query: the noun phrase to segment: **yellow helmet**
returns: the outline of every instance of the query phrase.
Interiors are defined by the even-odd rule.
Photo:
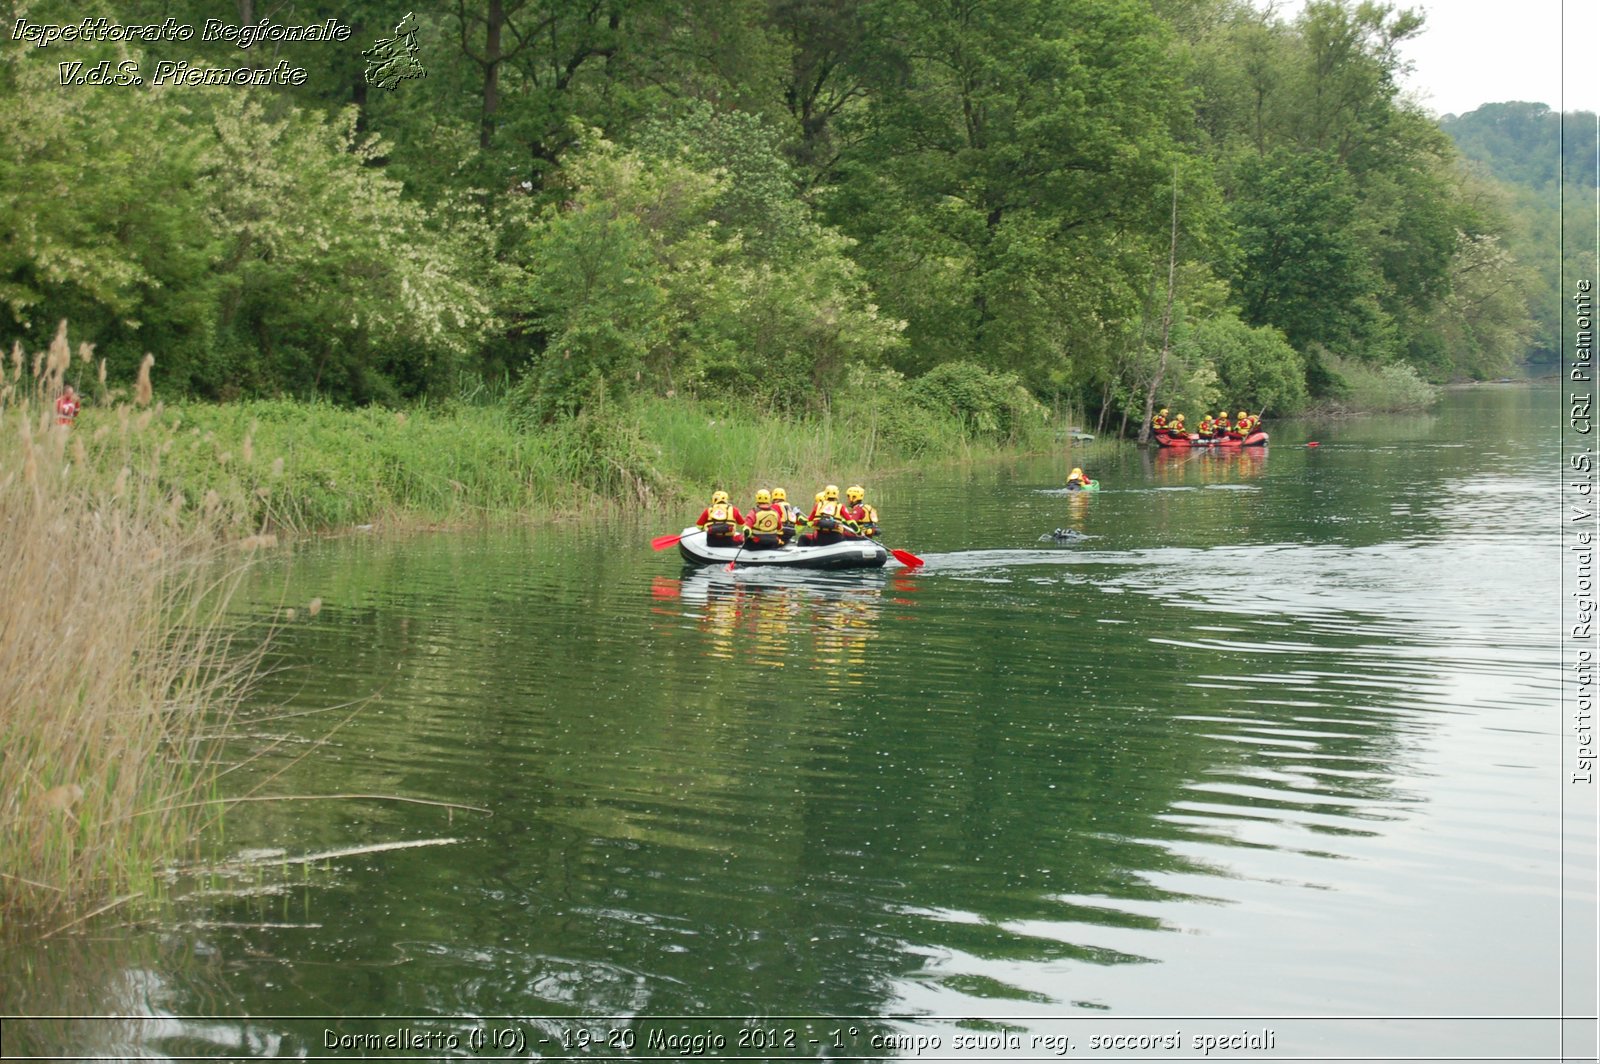
[[[713,505],[724,504],[729,503],[730,498],[727,492],[722,490],[718,490],[713,493],[711,501]]]
[[[775,502],[786,502],[787,498],[785,489],[780,487],[776,487],[771,490],[771,500]]]
[[[1168,413],[1170,409],[1164,407],[1159,410],[1159,413],[1164,415]]]
[[[839,488],[835,485],[829,484],[824,489],[824,496],[827,501],[837,501],[839,497]]]
[[[814,495],[815,502],[820,503],[826,501],[826,496],[825,491],[819,491]]]
[[[1074,467],[1069,474],[1069,480],[1076,478],[1081,479],[1084,475],[1082,469],[1078,467]]]
[[[846,489],[846,496],[848,501],[853,502],[860,502],[864,500],[864,488],[859,485],[853,485]]]
[[[755,494],[755,501],[757,505],[770,504],[773,498],[767,489],[759,489]]]
[[[1245,418],[1249,416],[1247,412],[1242,410],[1238,412],[1237,418]]]

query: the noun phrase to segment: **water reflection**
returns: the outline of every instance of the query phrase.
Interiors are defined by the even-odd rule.
[[[1205,486],[1213,484],[1234,484],[1260,477],[1267,469],[1270,447],[1249,447],[1161,448],[1153,447],[1141,451],[1144,468],[1150,480],[1161,485],[1179,484]]]
[[[788,572],[770,569],[728,572],[720,566],[689,569],[677,580],[655,577],[651,592],[657,600],[678,598],[684,616],[695,618],[706,640],[707,657],[732,660],[743,656],[760,666],[779,667],[790,665],[821,674],[816,678],[826,690],[840,690],[863,685],[871,641],[878,632],[885,584],[883,573],[845,574]],[[915,584],[902,579],[895,589],[904,594],[914,591]]]

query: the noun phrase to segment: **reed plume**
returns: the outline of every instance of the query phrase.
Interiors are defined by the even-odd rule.
[[[150,377],[150,372],[154,362],[154,355],[146,353],[140,365],[135,391],[135,403],[142,408],[149,405],[153,397],[153,390]]]

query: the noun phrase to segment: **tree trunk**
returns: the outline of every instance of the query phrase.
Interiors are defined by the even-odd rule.
[[[1143,421],[1138,436],[1138,442],[1144,445],[1149,439],[1155,396],[1164,378],[1170,351],[1170,331],[1174,298],[1176,270],[1176,252],[1178,236],[1178,200],[1177,169],[1175,165],[1173,179],[1168,280],[1162,323],[1162,346],[1157,368],[1147,391]]]
[[[484,73],[482,109],[480,127],[480,149],[486,151],[491,147],[498,104],[498,69],[502,58],[501,35],[505,20],[503,0],[489,0],[486,16],[485,41],[483,64]]]

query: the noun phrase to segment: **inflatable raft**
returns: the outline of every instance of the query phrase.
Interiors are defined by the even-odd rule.
[[[1159,430],[1153,433],[1153,437],[1159,446],[1167,448],[1204,448],[1208,447],[1229,448],[1265,446],[1268,442],[1268,434],[1260,430],[1255,431],[1245,438],[1229,437],[1203,439],[1195,434],[1178,435]]]
[[[724,565],[735,561],[739,569],[774,568],[829,570],[880,568],[887,562],[891,553],[876,541],[861,537],[846,538],[836,543],[820,546],[790,545],[775,549],[741,550],[736,546],[715,546],[707,544],[705,533],[692,527],[684,530],[678,542],[680,553],[685,560],[694,565]]]

